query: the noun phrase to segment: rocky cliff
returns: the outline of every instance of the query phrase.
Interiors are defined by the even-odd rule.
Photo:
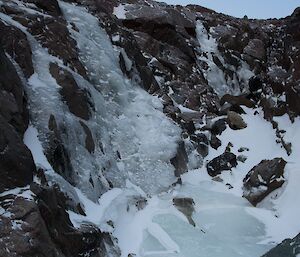
[[[85,223],[75,227],[68,214],[88,216],[87,209],[78,190],[94,203],[105,193],[114,188],[125,188],[131,182],[145,193],[143,199],[167,190],[181,183],[181,175],[188,171],[204,167],[212,178],[222,180],[219,175],[246,161],[245,156],[232,151],[229,143],[223,153],[207,161],[206,156],[226,143],[221,136],[226,129],[238,133],[249,125],[243,117],[249,110],[261,114],[274,133],[274,141],[285,153],[269,160],[263,156],[246,171],[243,184],[243,195],[251,204],[256,205],[285,183],[284,170],[288,156],[299,154],[296,147],[285,136],[285,132],[277,118],[285,117],[293,124],[299,120],[300,110],[300,8],[284,19],[256,20],[233,18],[199,6],[172,6],[147,0],[85,0],[81,1],[33,0],[0,0],[0,224],[0,256],[121,256],[117,241],[111,230],[104,231],[95,224]],[[134,203],[139,206],[143,202],[140,198]],[[238,152],[243,153],[249,150],[240,148]]]

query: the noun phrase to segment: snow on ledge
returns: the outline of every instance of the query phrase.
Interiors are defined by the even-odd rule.
[[[126,14],[127,10],[126,12],[125,7],[127,5],[121,4],[117,7],[114,7],[114,9],[113,14],[119,19],[126,19]]]

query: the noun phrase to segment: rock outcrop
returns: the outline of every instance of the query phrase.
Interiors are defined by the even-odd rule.
[[[23,143],[23,135],[29,123],[29,116],[26,104],[27,103],[22,83],[13,64],[0,47],[0,177],[0,192],[18,187],[23,187],[31,183],[33,179],[33,174],[36,168],[31,154],[29,150]]]

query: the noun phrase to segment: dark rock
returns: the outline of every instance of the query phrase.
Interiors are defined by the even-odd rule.
[[[188,168],[187,169],[188,157],[185,149],[185,145],[183,141],[182,141],[178,143],[177,152],[176,156],[170,160],[172,164],[175,168],[175,176],[178,177],[186,172],[187,172]]]
[[[7,24],[0,21],[0,33],[1,35],[0,40],[0,44],[3,48],[18,64],[22,69],[26,78],[29,78],[34,72],[32,61],[32,56],[31,49],[26,36],[22,31],[14,27],[6,25]]]
[[[222,171],[227,170],[231,170],[231,168],[236,167],[238,163],[237,164],[237,159],[235,155],[234,154],[229,152],[226,152],[221,155],[215,158],[209,162],[206,166],[208,173],[210,176],[214,177],[220,174],[221,174]]]
[[[3,215],[0,216],[0,234],[1,238],[0,243],[0,255],[4,257],[14,256],[21,257],[29,257],[33,256],[48,257],[96,256],[97,257],[107,256],[108,252],[115,256],[121,256],[117,248],[109,235],[101,232],[99,229],[90,224],[83,225],[78,229],[74,228],[66,211],[66,199],[56,186],[52,187],[43,186],[35,191],[37,194],[37,202],[17,196],[8,196],[11,198],[6,198],[6,205],[0,205],[7,212],[12,214],[10,218]]]
[[[244,49],[244,53],[249,55],[250,56],[260,60],[264,60],[266,56],[266,53],[264,43],[259,39],[251,39],[248,44]]]
[[[238,153],[239,152],[249,151],[249,148],[245,147],[242,147],[238,149]]]
[[[78,50],[76,46],[76,42],[71,36],[67,27],[65,20],[59,17],[55,17],[45,18],[40,16],[35,18],[31,17],[29,21],[27,20],[20,19],[20,22],[27,27],[29,32],[36,38],[43,47],[46,48],[51,55],[59,57],[63,62],[67,66],[82,76],[87,79],[88,77],[85,68],[79,59]],[[42,3],[46,1],[36,0]],[[51,0],[51,2],[56,2],[53,0]],[[46,2],[45,5],[49,5]]]
[[[197,152],[203,157],[206,157],[208,155],[209,151],[209,143],[208,139],[205,134],[201,133],[196,135],[191,135],[190,140],[195,143]]]
[[[66,199],[63,193],[56,187],[51,188],[43,187],[39,195],[37,195],[38,201],[38,205],[41,216],[45,222],[51,239],[58,249],[60,249],[64,255],[69,257],[74,256],[83,256],[87,255],[92,256],[105,256],[104,252],[108,249],[105,246],[106,242],[108,247],[113,244],[110,238],[94,226],[90,224],[82,225],[80,229],[75,229],[72,224],[66,211]]]
[[[40,214],[38,207],[34,201],[25,199],[21,197],[17,197],[14,196],[10,199],[5,200],[9,200],[9,204],[2,207],[13,215],[10,218],[0,215],[0,256],[7,257],[13,256],[22,257],[40,256],[41,257],[61,257],[62,253],[55,246],[51,240],[45,223]],[[18,224],[17,228],[12,224]]]
[[[237,113],[232,111],[229,111],[227,115],[227,122],[231,129],[236,130],[243,129],[247,127],[247,125],[244,121],[242,117]]]
[[[211,127],[211,133],[215,135],[221,135],[224,130],[226,130],[226,126],[227,124],[226,119],[220,119],[213,123],[213,125]]]
[[[63,69],[56,64],[51,62],[50,69],[51,75],[55,78],[57,82],[62,88],[60,92],[64,101],[65,101],[69,108],[70,112],[71,112],[78,117],[87,120],[90,118],[89,100],[87,92],[79,88],[71,73]]]
[[[56,122],[54,115],[50,115],[48,123],[49,132],[47,136],[48,138],[48,143],[47,148],[45,153],[47,158],[47,159],[55,171],[56,172],[65,178],[68,182],[73,183],[73,178],[72,174],[73,170],[70,159],[69,155],[63,143],[61,138],[60,131]]]
[[[0,47],[0,114],[8,123],[12,125],[21,136],[23,136],[23,134],[27,128],[29,121],[29,115],[26,104],[27,102],[24,91],[22,83],[13,65]]]
[[[286,101],[290,111],[292,111],[296,116],[300,115],[300,88],[299,86],[297,87],[291,87],[287,90],[286,95]]]
[[[227,102],[228,103],[235,106],[235,105],[240,106],[245,106],[249,108],[253,108],[255,107],[255,103],[254,103],[250,100],[243,96],[235,96],[227,94],[220,99],[220,104],[223,105]]]
[[[95,149],[95,145],[92,134],[89,128],[84,122],[80,121],[80,123],[83,128],[86,135],[85,146],[87,150],[91,153],[93,153]]]
[[[237,157],[237,161],[244,163],[247,159],[248,158],[244,155],[238,155]]]
[[[226,186],[227,186],[229,190],[234,188],[233,187],[231,184],[227,183],[226,182]]]
[[[0,179],[0,193],[7,189],[11,189],[17,187],[23,187],[31,183],[33,178],[33,174],[36,169],[31,153],[28,148],[24,145],[23,140],[20,136],[11,125],[9,125],[0,115],[0,175],[2,179]]]
[[[226,147],[225,150],[225,152],[231,152],[231,147],[232,149],[233,145],[231,142],[229,142]]]
[[[244,183],[244,192],[243,197],[245,197],[251,204],[255,206],[267,196],[268,194],[282,186],[285,181],[284,177],[283,177],[285,165],[286,165],[286,161],[281,158],[276,158],[272,160],[264,160],[250,170],[246,176],[243,181]]]
[[[185,215],[191,225],[195,227],[196,225],[193,219],[192,220],[192,215],[195,209],[194,208],[194,204],[195,206],[194,200],[191,198],[174,198],[173,201],[174,206],[181,212]]]
[[[263,83],[260,77],[254,76],[250,78],[249,81],[249,89],[251,93],[257,92],[259,90],[263,88]]]
[[[281,243],[262,256],[263,257],[295,257],[299,256],[300,252],[300,234],[297,235],[297,236],[292,239],[286,239]]]
[[[46,0],[48,1],[40,0],[25,0],[25,2],[32,3],[36,5],[39,8],[43,10],[51,15],[57,16],[61,15],[61,11],[59,7],[58,2],[55,0]]]
[[[217,137],[215,135],[211,135],[210,143],[211,147],[215,149],[216,150],[222,145],[221,140]]]

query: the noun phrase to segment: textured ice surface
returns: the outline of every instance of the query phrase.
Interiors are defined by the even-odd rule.
[[[50,116],[54,115],[62,140],[71,160],[73,171],[65,171],[71,175],[68,180],[79,188],[91,199],[95,201],[109,188],[109,180],[115,187],[124,187],[126,179],[130,179],[133,183],[138,185],[150,194],[159,192],[171,185],[175,180],[174,169],[169,160],[176,154],[177,145],[180,135],[180,129],[162,113],[163,106],[158,98],[152,96],[125,78],[119,66],[119,55],[122,50],[114,49],[107,34],[99,25],[99,20],[87,12],[84,8],[61,2],[61,6],[67,20],[74,23],[79,30],[78,32],[69,27],[71,33],[75,40],[80,51],[81,60],[86,67],[90,81],[86,80],[63,64],[61,60],[49,54],[27,30],[24,26],[4,14],[0,13],[0,17],[7,23],[20,29],[25,33],[31,46],[34,69],[34,73],[28,81],[26,91],[28,95],[32,121],[44,150],[47,151],[49,132],[48,124]],[[85,147],[85,138],[83,129],[79,122],[79,118],[70,113],[65,103],[61,100],[60,87],[49,71],[49,66],[52,62],[69,71],[73,76],[79,87],[89,92],[90,100],[93,104],[94,110],[90,119],[86,123],[90,129],[96,146],[95,153],[91,155]],[[129,70],[132,64],[128,58],[126,62]],[[50,166],[45,168],[50,170]]]
[[[78,32],[69,27],[71,34],[76,41],[80,52],[81,59],[88,71],[89,77],[96,89],[101,95],[103,99],[104,110],[97,110],[103,117],[108,136],[110,140],[107,143],[111,145],[114,152],[118,152],[120,156],[117,165],[119,169],[105,173],[105,177],[109,179],[115,186],[124,186],[125,178],[129,179],[148,193],[154,193],[168,187],[174,180],[174,169],[169,161],[176,153],[177,145],[180,135],[180,129],[165,116],[162,111],[163,107],[159,99],[150,95],[142,89],[132,84],[129,80],[125,78],[119,66],[119,53],[125,50],[118,50],[113,47],[109,38],[105,31],[99,25],[99,20],[87,12],[84,8],[61,2],[59,3],[68,22],[73,22],[80,32]],[[127,59],[128,67],[132,65]]]
[[[199,60],[205,62],[208,66],[208,70],[204,74],[209,84],[219,96],[223,96],[225,94],[239,95],[241,92],[241,88],[245,87],[248,80],[254,75],[245,62],[241,61],[241,66],[237,69],[231,65],[226,64],[222,55],[218,49],[218,44],[215,39],[210,32],[214,29],[212,27],[209,32],[204,26],[201,21],[198,21],[196,28],[197,38],[199,42],[200,46]],[[234,72],[233,78],[226,77],[222,69],[216,65],[214,61],[214,57],[217,57],[221,63],[225,68],[230,70]]]

